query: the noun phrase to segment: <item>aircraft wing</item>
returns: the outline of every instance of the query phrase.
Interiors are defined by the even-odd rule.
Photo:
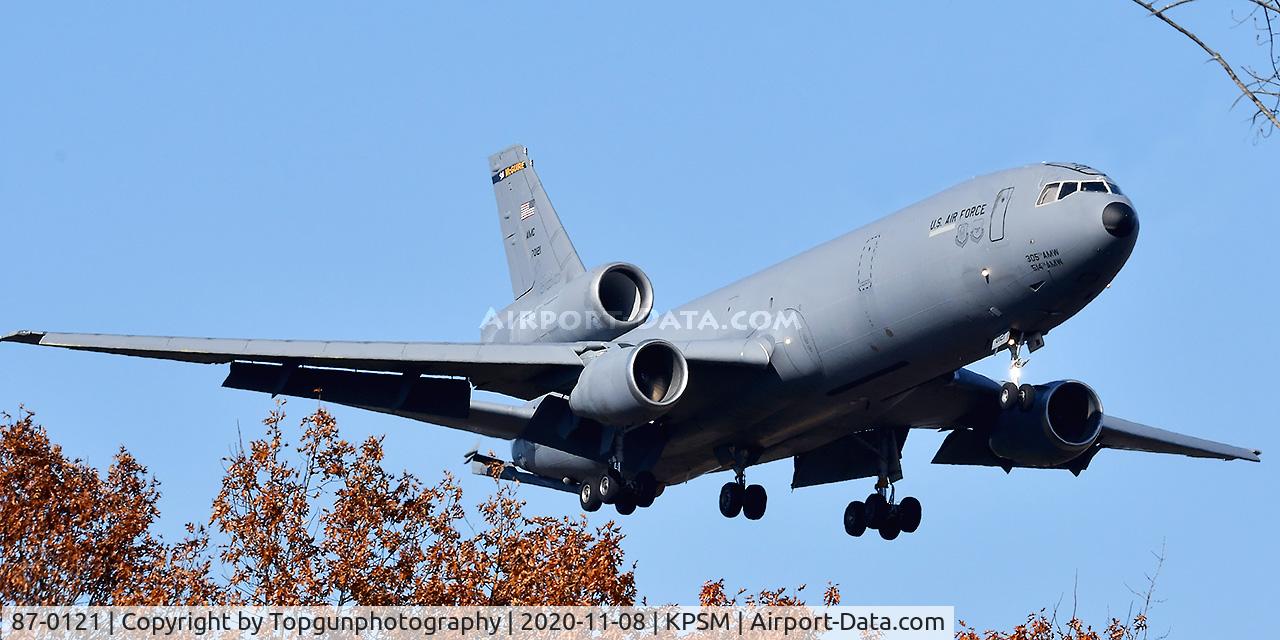
[[[202,338],[63,333],[22,331],[2,337],[0,341],[207,364],[242,362],[268,363],[295,366],[414,374],[418,375],[464,377],[477,388],[529,399],[554,391],[569,392],[583,366],[583,354],[611,346],[603,342],[502,344],[496,343],[363,342]],[[692,366],[700,362],[764,367],[768,365],[771,346],[751,342],[714,340],[678,344]]]
[[[1237,460],[1260,461],[1260,451],[1243,448],[1156,428],[1107,415],[1102,422],[1103,431],[1100,440],[1101,445],[1107,448],[1160,453],[1179,454],[1192,457],[1213,458],[1228,460]]]
[[[939,455],[955,464],[987,464],[985,456],[972,453],[976,448],[985,451],[985,446],[961,447],[968,427],[991,422],[998,407],[997,395],[1000,387],[996,381],[962,368],[952,376],[927,383],[907,394],[899,409],[894,411],[884,420],[887,426],[920,427],[952,429],[957,441],[955,447],[944,446]],[[1226,444],[1157,428],[1105,414],[1097,447],[1228,460],[1260,461],[1260,451]]]

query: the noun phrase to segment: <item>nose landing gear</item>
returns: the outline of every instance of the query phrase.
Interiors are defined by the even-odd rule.
[[[1000,409],[1007,410],[1017,406],[1027,411],[1035,404],[1035,387],[1029,384],[1020,384],[1024,368],[1030,362],[1029,358],[1020,357],[1021,347],[1026,346],[1029,352],[1033,352],[1044,346],[1044,339],[1041,333],[1026,334],[1012,330],[998,340],[1004,339],[1003,347],[1010,351],[1009,382],[1003,383],[999,396]]]

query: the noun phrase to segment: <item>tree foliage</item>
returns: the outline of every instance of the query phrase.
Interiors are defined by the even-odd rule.
[[[122,447],[104,474],[80,459],[68,458],[29,411],[0,421],[0,605],[150,605],[179,604],[322,605],[634,605],[636,598],[634,569],[624,559],[621,529],[612,522],[593,528],[586,519],[527,515],[511,484],[501,486],[478,504],[479,527],[471,525],[460,486],[450,474],[430,485],[411,473],[385,470],[382,438],[371,437],[355,446],[342,438],[332,414],[321,408],[301,420],[296,442],[291,442],[283,402],[264,421],[263,434],[237,446],[224,460],[225,471],[207,522],[187,525],[185,537],[169,544],[152,532],[159,516],[159,483]],[[1115,619],[1099,633],[1075,619],[1061,626],[1042,611],[1008,632],[960,629],[959,640],[1133,640],[1146,630],[1145,608],[1129,625]],[[703,606],[803,606],[805,588],[731,591],[721,580],[705,582],[697,597]],[[840,604],[840,589],[831,583],[821,592],[822,605]]]
[[[321,409],[303,419],[297,443],[289,443],[282,404],[265,421],[265,434],[240,446],[225,461],[226,471],[206,524],[188,525],[185,539],[169,545],[150,532],[158,516],[159,484],[122,448],[104,477],[80,459],[68,459],[29,413],[0,425],[0,603],[43,604],[210,604],[517,605],[521,604],[628,605],[635,599],[634,573],[625,564],[619,528],[613,522],[593,529],[584,518],[530,517],[510,486],[502,487],[478,505],[483,526],[473,531],[462,503],[462,490],[451,475],[432,485],[407,472],[392,473],[384,469],[382,439],[370,438],[356,446],[341,438],[332,415]]]

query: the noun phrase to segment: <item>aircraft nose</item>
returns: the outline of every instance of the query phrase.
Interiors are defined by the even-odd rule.
[[[1126,238],[1136,230],[1138,222],[1136,213],[1130,205],[1118,201],[1109,203],[1104,209],[1102,215],[1102,223],[1107,232],[1118,238]]]

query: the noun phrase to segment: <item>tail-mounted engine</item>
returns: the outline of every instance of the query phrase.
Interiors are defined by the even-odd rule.
[[[487,319],[482,334],[482,341],[515,343],[546,342],[606,341],[615,338],[639,326],[646,321],[653,308],[653,286],[639,266],[618,262],[599,266],[571,280],[541,299],[518,301],[497,314],[496,318]]]
[[[688,365],[682,353],[672,344],[664,340],[649,340],[635,346],[611,349],[587,363],[569,397],[569,406],[575,414],[610,426],[627,427],[645,423],[670,411],[683,394],[688,381]]]

